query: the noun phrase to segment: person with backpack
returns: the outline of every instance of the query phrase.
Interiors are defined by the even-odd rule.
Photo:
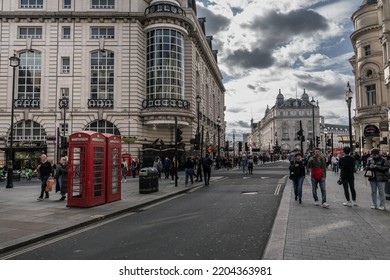
[[[312,191],[314,200],[314,203],[317,207],[319,204],[319,200],[317,194],[317,189],[319,185],[322,197],[322,204],[323,208],[329,208],[329,205],[326,200],[326,161],[321,152],[321,148],[316,148],[315,151],[314,156],[310,157],[308,164],[310,168],[311,174]]]
[[[302,156],[300,153],[296,153],[294,161],[291,162],[291,164],[289,168],[290,172],[290,176],[289,178],[293,181],[295,200],[296,202],[299,198],[299,204],[303,203],[302,202],[302,187],[306,172],[305,167]]]
[[[209,155],[210,154],[206,154],[204,158],[203,158],[201,163],[203,168],[204,178],[205,187],[206,186],[210,185],[209,184],[211,173],[212,161]]]

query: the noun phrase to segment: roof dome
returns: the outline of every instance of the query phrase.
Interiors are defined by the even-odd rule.
[[[309,97],[304,88],[304,93],[302,95],[302,101],[307,102],[305,103],[309,103]]]

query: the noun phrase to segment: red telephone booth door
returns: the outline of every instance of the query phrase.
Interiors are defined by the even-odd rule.
[[[116,201],[121,199],[121,177],[122,172],[121,167],[121,140],[120,136],[117,136],[112,134],[108,134],[104,133],[103,135],[106,137],[107,149],[107,157],[106,172],[107,170],[106,179],[106,202]]]
[[[81,132],[76,132],[69,136],[69,158],[68,181],[68,202],[67,206],[85,207],[89,207],[105,203],[106,187],[106,138],[100,133],[89,131],[79,131]]]
[[[126,176],[131,176],[131,154],[125,153],[123,154],[122,155],[122,159],[126,159],[125,160],[127,164],[127,169]]]

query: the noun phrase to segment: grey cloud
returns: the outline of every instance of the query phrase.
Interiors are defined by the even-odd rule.
[[[245,112],[245,109],[244,108],[234,107],[230,107],[226,110],[228,111],[226,112],[235,113]]]
[[[315,77],[309,74],[305,75],[294,75],[300,79],[299,87],[304,88],[310,96],[310,92],[315,92],[315,95],[319,95],[324,98],[328,100],[339,100],[344,98],[345,85],[344,81],[340,80],[331,84],[327,81],[320,77]]]
[[[298,9],[285,14],[275,11],[271,11],[263,17],[259,17],[255,19],[252,23],[241,25],[244,27],[261,32],[265,32],[277,38],[282,38],[305,34],[309,35],[315,32],[328,29],[329,26],[326,19],[315,11],[310,10]]]
[[[257,68],[261,69],[266,68],[272,66],[275,60],[272,55],[272,50],[257,48],[251,51],[244,49],[240,49],[235,51],[227,57],[225,62],[231,67],[236,66],[240,66],[243,68]]]
[[[255,92],[266,92],[270,89],[268,89],[260,85],[256,85],[248,84],[247,87]]]
[[[222,30],[227,29],[230,24],[231,20],[229,18],[219,15],[214,14],[214,13],[207,9],[201,6],[197,6],[198,17],[205,17],[206,19],[206,35],[213,35],[217,33]]]

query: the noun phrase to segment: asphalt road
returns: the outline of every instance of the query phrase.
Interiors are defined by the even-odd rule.
[[[213,171],[213,175],[222,177],[219,181],[211,183],[209,187],[202,187],[187,193],[138,211],[134,213],[129,213],[111,220],[106,220],[100,224],[91,226],[23,249],[20,254],[16,254],[12,259],[37,260],[42,259],[65,260],[98,260],[135,259],[142,260],[165,259],[169,260],[228,259],[261,259],[267,243],[281,198],[285,182],[278,184],[282,177],[287,174],[287,162],[277,162],[260,166],[256,166],[253,175],[242,174],[241,170],[227,171]]]

